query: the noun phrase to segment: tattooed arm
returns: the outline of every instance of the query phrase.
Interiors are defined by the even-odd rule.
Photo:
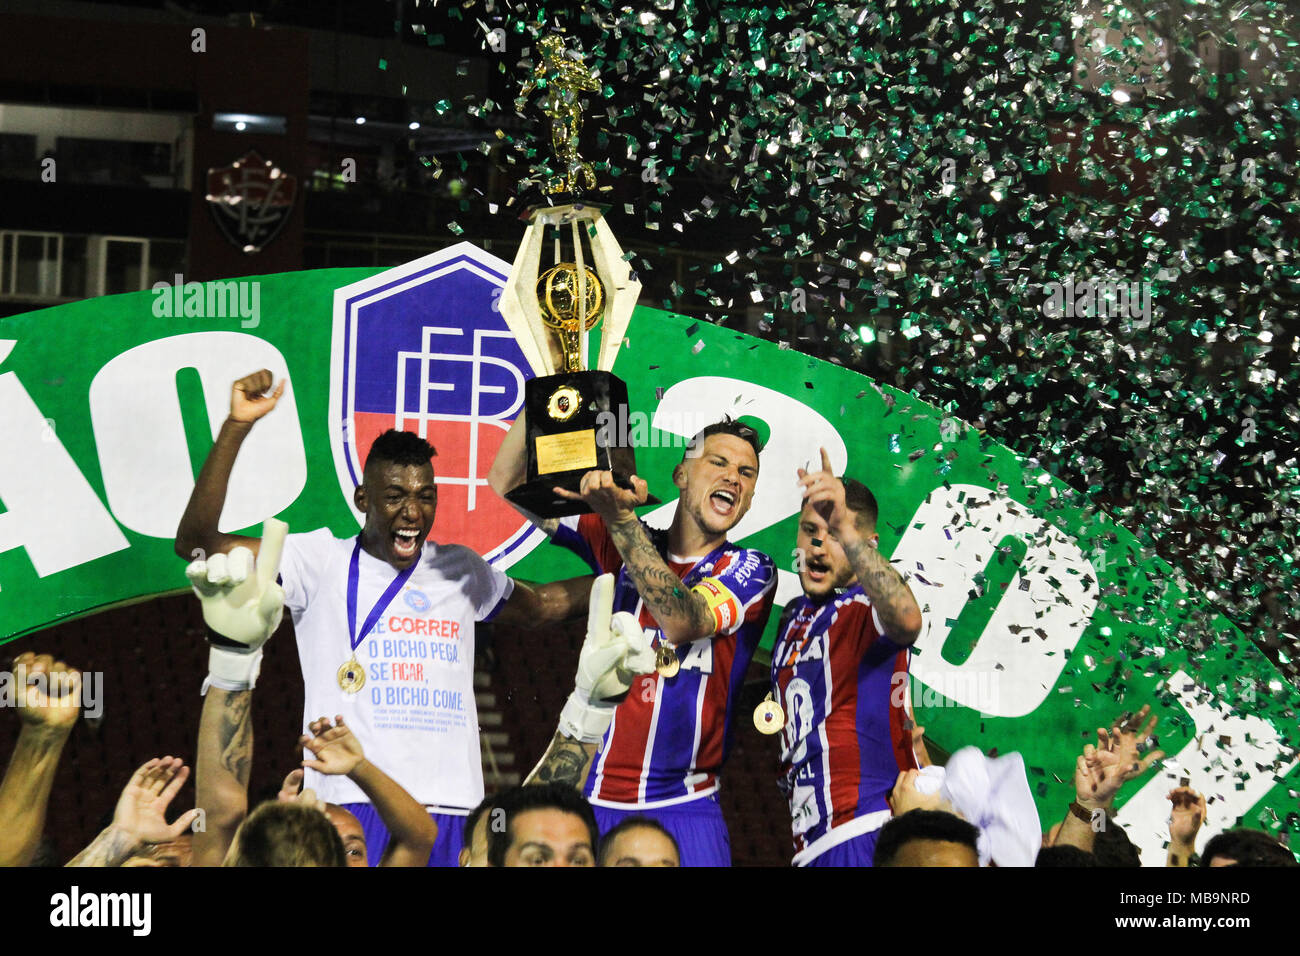
[[[613,720],[615,711],[628,692],[635,677],[654,670],[654,654],[648,637],[634,616],[625,612],[613,614],[614,576],[606,573],[595,579],[590,592],[587,633],[580,654],[574,689],[561,712],[558,730],[542,759],[525,780],[525,784],[560,784],[583,789],[592,763]]]
[[[862,536],[854,529],[837,536],[858,578],[885,628],[885,632],[896,645],[907,646],[913,644],[920,633],[922,622],[920,609],[910,588],[900,574],[878,551],[875,539]]]
[[[635,476],[631,478],[633,491],[615,484],[612,473],[607,471],[590,471],[583,476],[578,494],[559,488],[554,489],[557,495],[585,503],[602,518],[627,571],[643,601],[660,627],[665,639],[673,643],[686,642],[713,635],[718,627],[704,597],[686,587],[658,552],[633,510],[648,499],[648,487],[645,481]]]
[[[859,524],[859,517],[846,505],[844,482],[834,476],[826,450],[821,449],[822,471],[809,473],[799,468],[799,480],[804,489],[805,505],[812,504],[820,514],[842,549],[891,640],[901,646],[910,646],[919,635],[922,625],[921,611],[906,581],[879,552],[874,528],[863,529]]]
[[[684,585],[655,548],[644,527],[633,512],[630,518],[617,522],[606,522],[610,535],[638,592],[668,641],[675,644],[711,636],[718,630],[715,618],[703,596]]]
[[[196,775],[196,801],[205,812],[205,829],[196,833],[194,838],[193,861],[195,866],[220,866],[248,809],[248,785],[253,749],[253,736],[250,712],[252,691],[226,691],[212,686],[205,697],[200,726]]]
[[[550,746],[539,763],[525,781],[524,785],[553,783],[572,787],[579,790],[583,788],[595,757],[599,750],[599,743],[587,743],[567,737],[557,731]]]

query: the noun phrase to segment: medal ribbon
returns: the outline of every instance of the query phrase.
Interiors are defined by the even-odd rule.
[[[347,604],[350,644],[353,652],[375,624],[419,564],[419,557],[407,568],[399,573],[389,585],[367,615],[360,632],[361,638],[357,636],[356,622],[359,576],[359,558],[361,550],[361,537],[359,534],[350,559],[348,577]]]

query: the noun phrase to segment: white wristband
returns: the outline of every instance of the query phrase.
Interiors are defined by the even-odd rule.
[[[237,651],[215,645],[210,647],[209,660],[209,674],[204,686],[204,694],[209,685],[227,691],[243,691],[253,689],[259,676],[263,653],[261,648],[251,651]]]
[[[559,731],[563,736],[583,742],[599,744],[603,739],[612,721],[616,705],[587,702],[576,690],[571,693],[562,710],[559,721]]]

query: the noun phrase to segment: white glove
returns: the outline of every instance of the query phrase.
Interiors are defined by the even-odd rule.
[[[224,643],[211,643],[209,659],[209,677],[204,686],[204,693],[209,685],[231,691],[252,689],[256,682],[262,657],[262,646],[279,625],[283,615],[283,590],[276,582],[282,549],[288,526],[278,519],[268,518],[263,522],[263,534],[256,563],[250,549],[238,546],[228,554],[218,554],[189,563],[185,573],[201,603],[205,622],[218,635],[228,640]]]
[[[559,730],[565,736],[588,743],[599,743],[607,731],[620,698],[626,693],[637,675],[652,672],[655,668],[655,658],[650,639],[633,615],[623,612],[612,614],[614,576],[607,574],[597,578],[592,586],[587,634],[580,655],[574,690],[566,702],[560,717]]]

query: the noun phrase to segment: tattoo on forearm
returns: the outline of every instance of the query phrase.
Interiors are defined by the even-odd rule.
[[[903,619],[908,609],[915,606],[915,599],[901,575],[878,551],[864,540],[844,544],[844,550],[858,578],[876,610],[888,634],[896,634],[904,630]]]
[[[557,734],[550,749],[535,773],[534,778],[528,782],[543,784],[553,783],[580,789],[585,783],[587,771],[594,753],[595,745],[570,739]]]
[[[714,621],[703,599],[692,593],[672,571],[655,548],[639,521],[630,521],[609,527],[609,532],[640,595],[661,627],[679,623],[687,624],[693,631],[712,632]]]
[[[248,784],[251,760],[252,738],[250,715],[252,695],[250,691],[227,692],[218,728],[218,738],[222,767],[244,786]]]
[[[68,863],[67,867],[117,867],[132,854],[136,845],[135,841],[116,827],[110,826],[99,834],[94,841]]]

